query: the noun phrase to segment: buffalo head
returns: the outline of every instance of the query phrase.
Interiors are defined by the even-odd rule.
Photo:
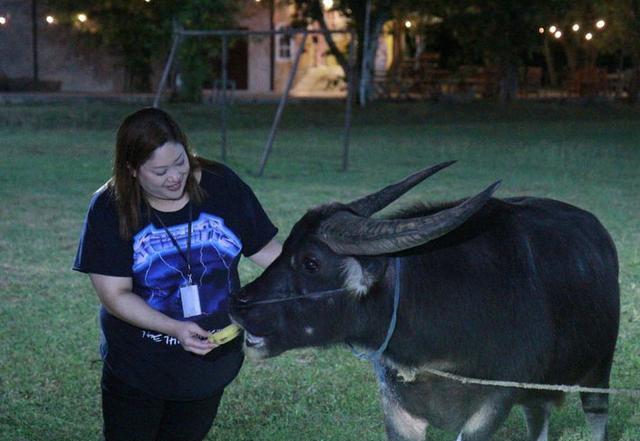
[[[449,232],[462,224],[489,200],[498,183],[492,185],[477,195],[460,203],[427,216],[408,218],[375,219],[371,217],[423,180],[453,163],[447,162],[420,171],[379,191],[347,204],[334,203],[311,209],[296,223],[284,244],[282,254],[263,274],[231,297],[231,313],[233,320],[245,328],[245,353],[256,358],[275,356],[289,349],[312,346],[319,346],[348,341],[367,346],[368,341],[381,341],[386,331],[385,325],[379,326],[376,320],[381,314],[387,318],[391,312],[394,270],[388,257],[424,244]]]

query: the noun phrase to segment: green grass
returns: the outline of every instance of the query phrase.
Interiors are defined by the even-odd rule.
[[[289,105],[264,177],[254,177],[274,111],[274,105],[234,106],[230,123],[228,163],[253,187],[284,238],[293,224],[310,206],[333,200],[345,201],[381,187],[421,167],[454,158],[460,162],[409,193],[396,207],[416,201],[448,200],[468,196],[497,179],[504,179],[497,196],[526,194],[560,199],[593,211],[609,229],[617,245],[621,262],[622,320],[611,385],[640,388],[640,172],[640,109],[606,105],[588,106],[532,103],[503,106],[481,103],[438,105],[419,103],[376,104],[355,113],[349,172],[340,173],[343,106],[331,103]],[[97,310],[99,304],[86,276],[70,271],[84,213],[91,194],[109,175],[115,131],[122,118],[137,107],[126,104],[83,103],[39,105],[4,105],[0,107],[0,386],[0,440],[98,440],[101,436]],[[344,348],[296,350],[260,363],[246,363],[238,379],[228,389],[210,440],[234,441],[287,440],[384,440],[384,432],[374,377],[366,363],[359,362]],[[168,108],[187,131],[198,153],[217,159],[219,115],[211,107],[179,105]],[[550,439],[565,441],[589,440],[578,398],[572,394],[551,418]],[[610,432],[612,441],[640,440],[640,407],[637,399],[619,396],[612,399]],[[494,439],[503,441],[527,439],[522,416],[516,409]],[[243,262],[241,270],[244,283],[259,275],[258,269]],[[427,440],[453,440],[457,435],[429,429]]]

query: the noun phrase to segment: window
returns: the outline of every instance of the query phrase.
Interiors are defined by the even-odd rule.
[[[281,61],[290,60],[292,56],[293,42],[291,34],[277,34],[276,41],[276,58]],[[277,31],[285,31],[289,28],[285,26],[278,26]]]

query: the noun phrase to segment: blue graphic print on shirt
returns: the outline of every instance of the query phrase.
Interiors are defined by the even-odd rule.
[[[133,280],[136,285],[136,292],[153,308],[175,319],[183,319],[182,307],[179,288],[188,284],[186,263],[174,245],[164,228],[150,224],[133,236]],[[241,242],[219,217],[204,212],[192,223],[191,246],[191,262],[193,283],[199,286],[200,303],[203,314],[228,311],[228,293],[234,290],[231,269],[242,248]],[[188,233],[188,223],[167,227],[186,256]]]

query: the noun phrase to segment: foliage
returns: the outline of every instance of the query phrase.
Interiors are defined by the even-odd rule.
[[[609,52],[614,51],[619,54],[622,61],[628,56],[630,60],[630,76],[628,79],[628,99],[630,103],[636,103],[640,98],[640,0],[607,0],[605,10],[607,15],[610,19],[611,29],[607,34],[607,38],[604,43],[610,46]]]
[[[183,84],[177,95],[178,99],[194,102],[200,102],[203,83],[213,77],[212,64],[215,58],[220,56],[221,52],[220,38],[207,38],[189,38],[181,43],[179,55],[179,70]],[[185,8],[178,13],[178,22],[186,29],[193,29],[197,30],[223,28],[230,28],[233,23],[233,19],[230,13],[236,11],[239,2],[212,0],[192,2],[189,8]]]
[[[194,0],[183,2],[168,0],[135,1],[123,0],[102,1],[98,0],[45,0],[50,8],[55,11],[61,24],[65,24],[89,39],[90,43],[98,47],[104,47],[120,58],[127,75],[125,89],[129,91],[148,91],[151,87],[151,76],[154,63],[164,60],[171,43],[171,36],[174,23],[196,24],[202,27],[213,28],[228,24],[235,4],[232,0]],[[201,78],[207,59],[206,55],[210,53],[210,46],[200,52],[195,49],[186,49],[193,57],[188,59],[187,72],[194,72],[194,76]],[[77,16],[81,13],[86,15],[86,21],[80,21]],[[195,46],[195,42],[188,45]]]
[[[514,2],[507,0],[465,0],[457,2],[450,2],[442,0],[427,0],[423,9],[440,18],[439,22],[425,28],[425,32],[445,36],[453,47],[457,48],[458,55],[456,60],[447,60],[463,64],[482,64],[486,66],[490,79],[496,82],[494,86],[502,99],[514,98],[517,91],[518,69],[530,52],[540,44],[537,33],[543,9],[541,0],[526,2]]]

